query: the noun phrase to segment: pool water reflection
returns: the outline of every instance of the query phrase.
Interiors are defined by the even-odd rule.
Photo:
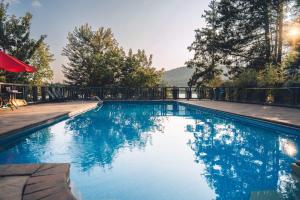
[[[78,197],[84,199],[245,199],[249,199],[252,192],[265,191],[276,191],[288,199],[292,199],[297,191],[297,184],[290,174],[290,164],[299,157],[300,138],[284,132],[277,133],[275,129],[266,129],[222,117],[196,108],[175,103],[159,102],[106,102],[101,109],[91,111],[79,116],[58,123],[54,125],[35,132],[19,141],[11,147],[0,152],[0,163],[30,163],[53,162],[71,162],[71,177],[73,189]]]

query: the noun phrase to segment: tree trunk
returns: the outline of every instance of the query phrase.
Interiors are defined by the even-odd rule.
[[[265,42],[266,47],[265,48],[265,54],[266,64],[270,63],[271,51],[271,46],[270,31],[270,27],[269,10],[269,0],[265,0],[264,5],[264,20]]]
[[[277,60],[277,64],[281,64],[282,60],[282,56],[283,40],[283,26],[284,10],[284,0],[279,0],[278,21],[278,45]]]
[[[277,15],[276,23],[275,34],[275,43],[273,51],[272,49],[273,55],[273,59],[272,57],[273,63],[274,64],[276,65],[278,60],[278,48],[279,32],[279,16]]]

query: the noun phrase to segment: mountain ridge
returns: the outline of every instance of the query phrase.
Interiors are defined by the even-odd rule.
[[[188,86],[188,82],[194,72],[194,69],[192,69],[185,67],[179,67],[167,71],[163,74],[162,81],[162,82],[168,86],[175,86],[182,87],[186,87]]]

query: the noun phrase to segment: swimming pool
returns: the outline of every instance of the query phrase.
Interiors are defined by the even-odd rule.
[[[0,164],[15,163],[40,163],[47,162],[52,163],[67,162],[71,163],[71,173],[72,189],[78,198],[90,200],[99,199],[141,199],[145,200],[162,199],[192,199],[249,199],[251,195],[261,191],[276,192],[287,198],[293,198],[297,184],[290,174],[290,164],[299,157],[300,135],[295,134],[295,130],[271,125],[262,126],[255,122],[222,115],[195,107],[173,102],[105,102],[103,107],[88,112],[73,118],[67,119],[45,128],[35,131],[1,150],[0,159]]]

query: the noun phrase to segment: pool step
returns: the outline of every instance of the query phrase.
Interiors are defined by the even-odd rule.
[[[98,100],[98,106],[103,105],[103,100],[97,96],[94,96],[95,99]]]

